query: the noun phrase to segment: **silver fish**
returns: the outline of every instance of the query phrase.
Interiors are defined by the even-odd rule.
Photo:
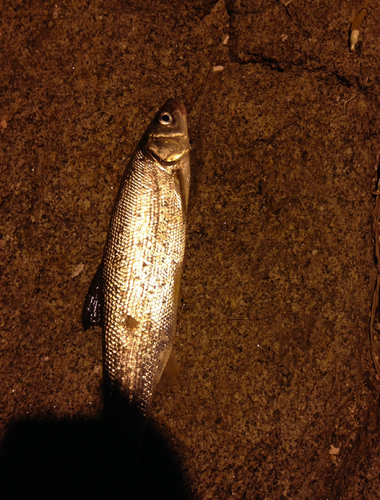
[[[105,405],[112,405],[113,400],[122,399],[137,410],[142,416],[146,415],[156,387],[171,354],[173,337],[175,330],[180,281],[185,249],[186,217],[189,193],[190,173],[190,150],[185,107],[174,99],[169,99],[160,109],[142,137],[126,169],[118,194],[110,225],[103,261],[91,285],[85,304],[82,318],[85,329],[95,324],[103,323],[103,370],[105,393]]]

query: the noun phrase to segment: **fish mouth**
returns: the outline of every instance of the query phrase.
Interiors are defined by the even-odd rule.
[[[164,107],[168,109],[169,112],[173,112],[177,110],[180,111],[181,115],[186,118],[186,109],[183,103],[174,98],[170,98],[165,104]]]
[[[175,100],[176,104],[177,104],[178,108],[182,115],[186,117],[187,113],[186,114],[186,109],[183,103],[180,101]]]

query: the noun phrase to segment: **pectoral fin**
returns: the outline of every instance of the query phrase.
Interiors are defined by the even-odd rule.
[[[187,154],[182,161],[182,163],[178,171],[178,177],[180,186],[183,208],[184,206],[184,212],[186,215],[188,208],[189,193],[190,181],[190,158]]]
[[[102,326],[103,322],[103,280],[102,276],[103,272],[103,261],[99,266],[97,271],[92,281],[84,303],[82,314],[82,324],[85,331],[92,326]]]

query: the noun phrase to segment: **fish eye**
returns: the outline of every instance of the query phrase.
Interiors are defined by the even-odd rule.
[[[173,119],[172,115],[168,112],[163,112],[159,117],[159,122],[163,125],[169,125],[173,123]]]

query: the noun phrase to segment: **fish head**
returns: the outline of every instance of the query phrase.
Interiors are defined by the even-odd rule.
[[[174,99],[169,99],[159,110],[150,125],[147,131],[147,147],[152,155],[159,161],[166,163],[178,162],[189,153],[190,149],[189,138],[187,128],[186,111],[183,104]]]
[[[183,202],[183,207],[185,214],[187,211],[189,194],[190,176],[190,145],[187,127],[186,111],[183,104],[174,99],[169,99],[159,110],[149,126],[143,139],[144,143],[143,147],[147,148],[149,152],[155,160],[159,162],[164,169],[173,173],[177,178]]]

